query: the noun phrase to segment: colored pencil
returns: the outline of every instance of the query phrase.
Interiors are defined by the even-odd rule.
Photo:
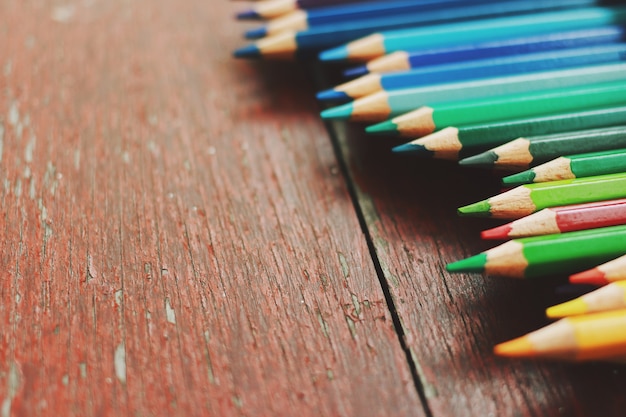
[[[374,59],[363,65],[345,70],[343,75],[350,77],[362,76],[368,73],[384,73],[398,71],[403,71],[428,65],[434,65],[458,62],[470,59],[483,59],[571,48],[584,47],[622,42],[626,40],[626,29],[622,26],[604,26],[606,27],[588,28],[578,30],[519,37],[478,43],[467,43],[432,49],[424,49],[412,51],[397,51]]]
[[[623,358],[626,354],[626,309],[618,310],[573,317],[567,317],[524,336],[495,346],[494,353],[501,356],[514,358],[553,359],[573,361],[614,361],[623,362]]]
[[[446,269],[450,272],[476,272],[512,278],[532,278],[560,274],[568,274],[586,269],[612,259],[623,254],[626,246],[626,225],[622,225],[550,235],[514,239],[474,256],[448,264]]]
[[[626,309],[626,281],[618,281],[593,291],[570,301],[550,307],[545,311],[548,318],[560,318],[615,310]]]
[[[522,185],[488,199],[462,207],[458,209],[459,214],[485,217],[517,219],[545,208],[615,199],[626,198],[626,173],[596,176],[578,179],[557,181],[542,183]]]
[[[275,18],[297,10],[306,10],[335,5],[367,2],[372,0],[268,0],[264,1],[260,1],[251,8],[242,12],[238,13],[236,17],[243,20],[268,19]]]
[[[582,204],[547,208],[519,219],[507,224],[483,231],[480,236],[484,239],[508,239],[569,232],[588,229],[626,224],[626,199],[620,199]]]
[[[553,181],[616,173],[622,172],[626,172],[626,148],[620,149],[579,154],[560,157],[525,171],[502,178],[502,183],[506,185],[519,185],[529,183],[535,183]]]
[[[450,64],[434,65],[402,72],[398,72],[383,74],[369,74],[338,86],[332,89],[323,91],[317,94],[317,99],[354,99],[381,91],[394,91],[421,86],[452,82],[531,73],[541,71],[563,69],[607,63],[613,63],[626,61],[626,43],[618,44],[560,50],[512,56],[508,57],[473,60]],[[557,88],[548,84],[547,88]],[[414,105],[410,110],[415,109]]]
[[[393,148],[394,152],[425,157],[431,157],[455,160],[502,144],[519,137],[556,133],[623,124],[626,119],[626,105],[552,114],[545,116],[522,118],[498,122],[466,125],[455,128],[450,127],[413,141]],[[417,136],[410,126],[398,132],[403,136]]]
[[[321,112],[321,117],[325,119],[345,119],[374,122],[382,121],[408,112],[426,103],[432,104],[450,101],[491,97],[508,94],[537,91],[552,88],[562,88],[585,84],[626,80],[626,63],[590,66],[540,72],[451,83],[444,83],[404,89],[378,92],[358,99],[352,102],[325,110]]]
[[[524,93],[510,94],[494,97],[439,103],[421,107],[416,110],[375,125],[368,126],[365,130],[369,133],[386,134],[396,134],[405,130],[409,130],[416,136],[423,136],[447,127],[473,123],[512,119],[537,115],[587,109],[599,106],[606,106],[626,103],[626,83],[622,81],[612,82],[537,91]]]
[[[612,150],[626,147],[626,125],[605,128],[585,130],[524,138],[519,138],[482,153],[460,160],[459,164],[466,166],[489,168],[512,169],[526,169],[533,165],[545,162],[567,153]]]
[[[507,0],[493,3],[472,5],[450,9],[431,10],[423,12],[415,12],[398,15],[351,21],[314,27],[309,30],[297,32],[288,31],[264,38],[253,44],[244,47],[235,51],[234,56],[241,58],[280,57],[306,56],[312,52],[350,41],[377,31],[401,28],[407,28],[422,24],[432,25],[436,23],[444,23],[451,20],[485,18],[508,14],[523,13],[529,13],[534,11],[566,7],[572,2],[585,1],[589,0],[552,0],[548,2],[541,0]],[[580,11],[590,10],[594,11],[598,8],[581,8]]]
[[[622,255],[622,256],[588,270],[571,275],[569,281],[573,284],[581,284],[606,285],[614,282],[626,280],[626,255]]]
[[[384,1],[352,2],[348,4],[334,5],[305,10],[299,9],[277,17],[271,20],[264,26],[246,32],[246,38],[254,39],[277,34],[284,31],[302,31],[323,25],[333,25],[351,21],[394,16],[409,13],[415,14],[435,9],[456,8],[468,5],[493,2],[493,0],[480,0],[476,1],[466,0],[390,0]],[[593,6],[597,1],[589,0],[586,2],[574,3],[574,6]]]
[[[534,35],[624,23],[626,16],[626,8],[621,7],[613,8],[587,8],[569,11],[548,12],[525,15],[487,19],[476,19],[464,22],[458,22],[418,28],[390,30],[372,34],[332,49],[321,52],[319,58],[323,61],[335,61],[352,60],[367,61],[391,52],[441,47],[457,44],[483,42],[492,40]]]

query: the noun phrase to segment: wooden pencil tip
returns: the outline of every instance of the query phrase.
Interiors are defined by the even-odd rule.
[[[601,286],[606,285],[610,283],[605,277],[602,271],[596,268],[595,268],[578,273],[574,274],[569,277],[569,282],[573,284],[588,284]]]
[[[446,266],[447,272],[483,272],[487,261],[487,256],[483,253],[465,259],[450,263]]]
[[[367,66],[363,65],[364,66],[360,66],[352,68],[346,69],[343,73],[344,77],[348,78],[352,78],[361,76],[365,75],[369,73]]]
[[[237,58],[260,58],[261,54],[259,48],[252,44],[243,47],[234,51],[233,55]]]
[[[427,156],[432,156],[433,152],[429,151],[422,145],[410,142],[405,144],[399,145],[393,148],[392,147],[392,152],[397,153],[408,155]]]
[[[353,106],[351,102],[346,104],[327,109],[321,112],[321,116],[323,120],[334,119],[348,119],[351,117],[353,110]]]
[[[464,206],[458,209],[458,214],[464,216],[464,215],[481,216],[491,216],[491,206],[487,199],[479,202]]]
[[[483,231],[481,233],[481,238],[487,240],[509,239],[509,234],[513,230],[509,223],[504,225]]]
[[[390,120],[366,127],[365,131],[368,133],[379,134],[397,134],[397,125]]]
[[[498,159],[498,155],[492,151],[488,151],[486,152],[462,159],[459,161],[459,165],[465,166],[469,166],[487,168],[492,168]]]
[[[264,37],[267,36],[267,29],[264,27],[259,27],[261,28],[257,28],[246,31],[244,35],[246,39],[250,39],[254,40],[255,39],[259,39]]]
[[[587,313],[588,308],[586,303],[582,299],[578,298],[573,300],[557,305],[550,307],[546,310],[546,317],[554,319],[561,318],[570,316],[579,315]]]
[[[345,92],[332,89],[321,91],[316,94],[316,98],[321,101],[348,101],[352,98],[345,93]]]
[[[499,356],[512,357],[526,357],[534,355],[534,349],[532,344],[527,336],[523,336],[512,340],[499,344],[494,347],[494,353]]]
[[[332,61],[340,61],[345,60],[349,58],[349,53],[348,49],[344,46],[338,47],[323,51],[319,55],[319,60],[327,62]]]
[[[534,179],[535,179],[536,175],[533,170],[527,170],[522,172],[503,177],[501,181],[503,185],[508,185],[512,186],[533,183]]]
[[[236,18],[240,20],[256,20],[261,19],[261,16],[255,11],[251,9],[252,10],[247,10],[236,14]]]

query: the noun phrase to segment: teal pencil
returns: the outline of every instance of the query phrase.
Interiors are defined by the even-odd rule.
[[[419,87],[379,92],[365,96],[350,103],[325,110],[320,115],[325,119],[333,119],[337,118],[364,121],[382,121],[406,113],[426,104],[431,104],[449,101],[491,97],[501,95],[535,91],[552,88],[561,88],[594,83],[626,80],[626,63],[598,65],[569,69],[545,71],[511,76],[490,78],[461,82],[437,84]]]

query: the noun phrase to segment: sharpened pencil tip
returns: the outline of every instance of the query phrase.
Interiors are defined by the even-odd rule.
[[[335,107],[322,111],[320,115],[321,115],[322,119],[326,120],[333,119],[350,119],[353,109],[352,103],[347,103],[347,104]]]
[[[554,319],[583,314],[587,313],[588,308],[586,303],[582,299],[578,298],[564,303],[547,308],[546,312],[546,316],[549,318]]]
[[[494,347],[494,352],[496,355],[508,357],[524,357],[531,356],[535,350],[527,336],[523,336],[504,343],[499,344]]]
[[[316,98],[321,101],[348,101],[352,98],[345,93],[345,92],[332,89],[328,89],[317,93]]]
[[[469,166],[485,168],[492,168],[498,159],[498,156],[495,152],[489,151],[462,159],[459,161],[459,165],[465,166]]]
[[[236,18],[240,20],[256,20],[261,18],[261,16],[253,10],[245,10],[247,11],[243,11],[236,14]]]
[[[595,268],[578,273],[574,274],[569,277],[569,282],[572,284],[588,284],[601,286],[606,285],[610,283],[604,276],[602,272],[596,268]]]
[[[344,46],[339,47],[323,51],[319,55],[319,60],[324,61],[339,61],[346,60],[349,56],[349,50]]]
[[[490,211],[491,207],[487,199],[479,202],[464,206],[458,209],[458,214],[463,216],[466,215],[479,216],[484,217],[488,217],[491,215]]]
[[[267,36],[267,29],[264,27],[260,27],[258,28],[252,29],[245,32],[245,38],[248,39],[259,39],[264,37]]]
[[[486,240],[509,239],[509,233],[513,230],[509,224],[504,225],[483,231],[481,233],[481,238]]]
[[[527,170],[522,172],[503,177],[501,181],[503,185],[521,185],[526,184],[533,183],[534,179],[535,179],[536,175],[532,170]]]
[[[450,263],[446,266],[447,272],[483,272],[485,268],[487,262],[487,258],[486,254],[482,253],[465,259]]]
[[[410,142],[405,144],[399,145],[393,148],[392,147],[392,152],[402,154],[410,155],[414,155],[431,156],[432,152],[427,150],[423,145],[412,143]]]
[[[233,55],[237,58],[259,58],[261,57],[261,53],[258,47],[252,44],[243,47],[234,51]]]
[[[389,120],[383,122],[366,127],[365,131],[368,133],[379,134],[397,134],[397,125],[393,121]]]
[[[363,65],[364,66],[360,66],[344,70],[343,75],[347,78],[352,78],[361,76],[365,75],[369,73],[369,68],[368,70],[367,66]]]

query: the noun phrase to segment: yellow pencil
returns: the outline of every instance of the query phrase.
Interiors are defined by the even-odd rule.
[[[494,351],[497,355],[516,358],[554,359],[576,361],[610,361],[620,357],[621,361],[626,355],[626,309],[618,310],[565,318],[519,338],[495,346]]]
[[[573,300],[550,307],[546,311],[547,316],[554,319],[559,318],[592,313],[622,309],[626,309],[626,281],[619,281],[595,290]]]

